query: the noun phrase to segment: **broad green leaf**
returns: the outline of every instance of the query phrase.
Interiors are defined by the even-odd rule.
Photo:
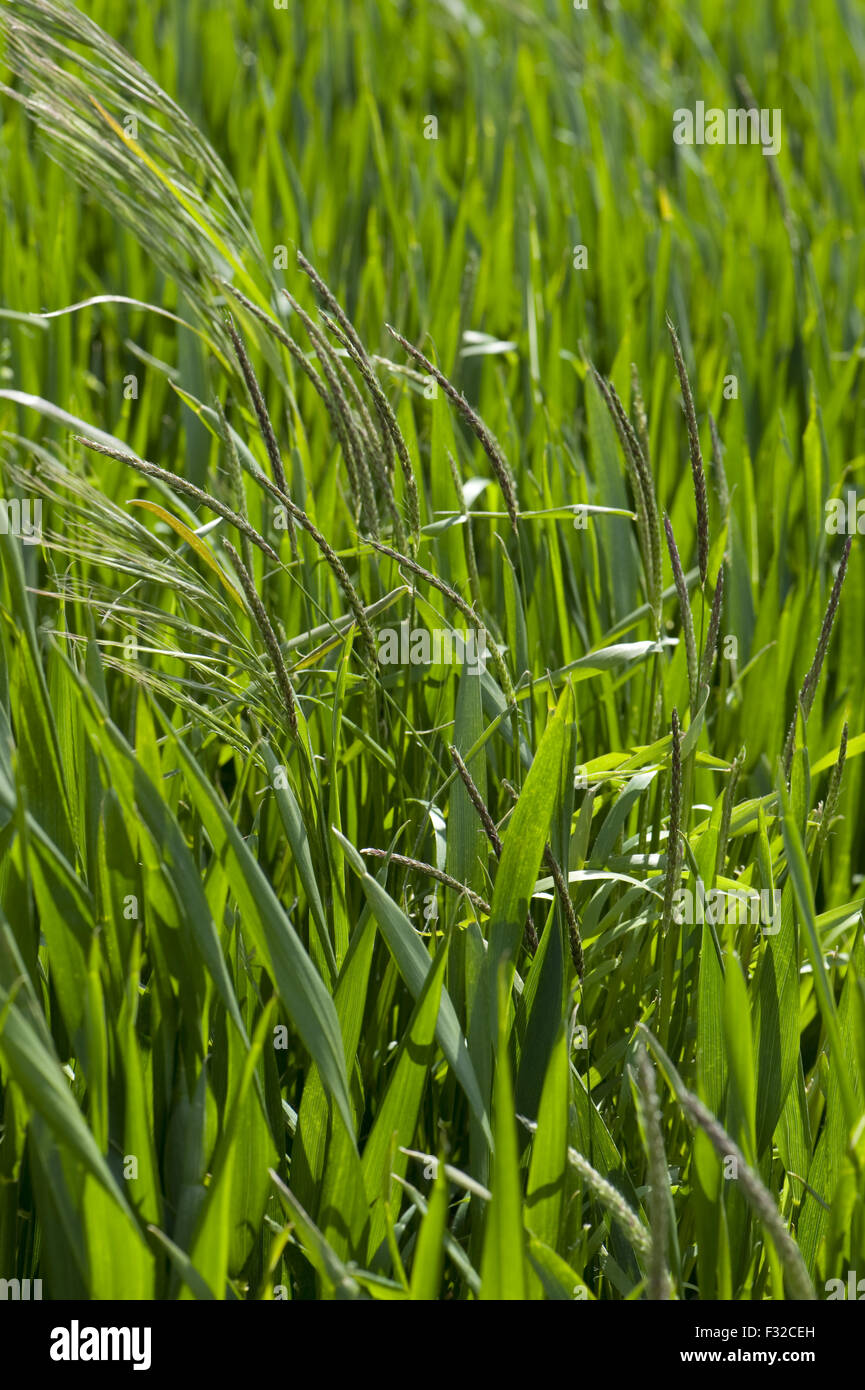
[[[345,852],[347,860],[358,876],[371,910],[400,972],[413,998],[419,997],[433,964],[410,921],[376,880],[369,875],[359,854],[345,837],[334,829],[333,834]],[[436,1031],[436,1036],[446,1058],[464,1091],[474,1114],[490,1144],[492,1139],[487,1112],[469,1054],[467,1044],[448,993],[443,989]]]
[[[393,1063],[393,1070],[372,1129],[364,1147],[361,1162],[364,1184],[372,1214],[369,1241],[370,1258],[384,1235],[384,1219],[381,1207],[381,1193],[386,1179],[392,1146],[397,1150],[390,1170],[401,1177],[405,1173],[406,1159],[398,1150],[412,1142],[427,1078],[432,1068],[437,1023],[440,1011],[444,974],[447,961],[450,938],[446,937],[439,948],[419,995],[404,1038]]]
[[[513,1094],[508,1053],[507,1009],[508,975],[503,964],[499,978],[499,1031],[494,1093],[495,1149],[493,1163],[492,1200],[487,1211],[481,1271],[480,1300],[524,1300],[526,1296],[525,1236],[522,1215],[522,1195]]]
[[[426,1213],[422,1220],[413,1258],[410,1289],[412,1301],[434,1301],[439,1294],[444,1260],[444,1238],[448,1209],[449,1188],[444,1163],[440,1161]]]
[[[190,794],[216,852],[220,857],[241,910],[244,930],[259,949],[271,973],[284,1006],[319,1067],[351,1133],[353,1129],[341,1035],[333,1001],[264,874],[199,765],[185,744],[177,737],[177,746],[187,777]]]

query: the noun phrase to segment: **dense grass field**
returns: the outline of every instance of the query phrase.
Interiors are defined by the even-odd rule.
[[[0,1281],[41,1280],[45,1299],[795,1300],[843,1297],[865,1264],[865,952],[862,921],[865,718],[863,434],[865,23],[853,0],[570,2],[566,0],[334,0],[330,6],[179,0],[1,0],[0,47]],[[702,104],[779,116],[781,145],[676,143],[675,112]]]

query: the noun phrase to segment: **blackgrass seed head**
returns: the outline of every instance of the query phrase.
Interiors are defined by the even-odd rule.
[[[705,476],[694,401],[679,339],[671,319],[667,315],[666,324],[671,338],[675,362],[682,392],[689,442],[689,452],[695,497],[697,518],[698,556],[701,584],[705,586],[708,570],[709,538],[709,523]]]

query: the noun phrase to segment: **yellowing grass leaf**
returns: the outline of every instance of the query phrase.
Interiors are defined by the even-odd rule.
[[[209,549],[187,525],[160,505],[146,499],[131,499],[128,505],[144,508],[157,516],[167,524],[187,543],[218,578],[238,607],[245,611],[245,604],[239,592],[229,580],[213,556]]]

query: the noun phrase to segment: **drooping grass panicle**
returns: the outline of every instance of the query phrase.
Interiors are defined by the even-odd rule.
[[[698,690],[698,665],[695,633],[689,596],[678,549],[669,517],[665,514],[664,523],[672,569],[679,603],[686,654],[690,702],[692,714],[696,711]]]
[[[828,648],[832,629],[839,604],[841,592],[846,575],[852,542],[852,537],[847,538],[825,613],[813,661],[804,679],[797,700],[797,712],[800,706],[806,721],[811,710]],[[794,714],[786,739],[783,762],[785,773],[789,775],[795,742],[797,713]]]
[[[427,375],[432,377],[454,403],[478,439],[492,466],[504,497],[513,532],[517,534],[519,507],[514,479],[500,446],[482,420],[463,395],[437,367],[418,349],[391,326],[387,325],[388,330],[403,349],[422,369]]]
[[[262,536],[237,513],[213,497],[174,473],[88,438],[75,435],[75,439],[86,447],[124,463],[146,476],[162,482],[221,516],[243,534],[271,560],[277,564],[281,563],[278,555]],[[375,637],[359,596],[338,556],[305,512],[295,504],[287,494],[283,494],[264,472],[254,475],[254,479],[292,514],[294,518],[310,535],[332,570],[350,605],[372,664],[377,665],[377,651]]]
[[[689,441],[689,452],[695,497],[697,520],[698,556],[701,585],[705,585],[708,571],[709,539],[709,520],[704,466],[701,451],[695,406],[680,341],[672,320],[667,315],[666,323],[671,340],[676,367],[681,387]]]
[[[128,227],[169,280],[181,287],[190,312],[202,323],[215,346],[227,347],[222,322],[209,290],[212,273],[228,263],[252,296],[261,294],[257,284],[268,278],[268,267],[245,203],[228,169],[186,113],[132,55],[75,5],[57,0],[5,0],[0,9],[0,31],[5,67],[17,77],[16,86],[3,86],[4,94],[22,105],[39,130],[50,156]],[[124,117],[136,115],[136,127],[130,131]]]
[[[232,544],[223,538],[223,546],[230,558],[274,668],[276,679],[285,705],[291,737],[296,740],[298,736],[298,724],[295,694],[284,661],[277,638],[264,605],[256,590],[253,577]]]

